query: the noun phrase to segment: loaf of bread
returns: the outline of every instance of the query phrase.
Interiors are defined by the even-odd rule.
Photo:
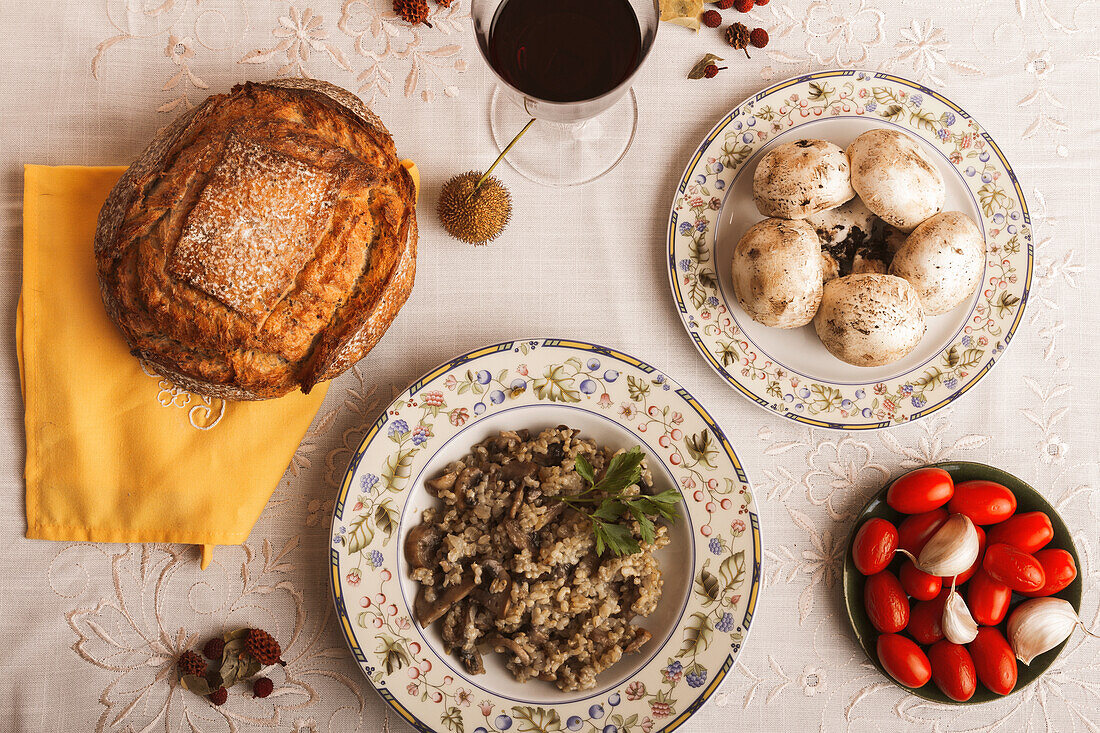
[[[124,335],[134,355],[174,383],[195,393],[232,400],[265,399],[312,387],[345,371],[375,345],[408,297],[414,281],[417,236],[414,186],[384,125],[353,94],[327,83],[307,79],[237,85],[228,95],[213,96],[163,130],[116,184],[100,213],[94,247],[105,310]]]

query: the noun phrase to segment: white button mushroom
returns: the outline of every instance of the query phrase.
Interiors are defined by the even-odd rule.
[[[850,161],[852,185],[869,209],[888,223],[906,232],[912,231],[917,225],[942,209],[946,193],[944,181],[935,163],[914,139],[898,131],[886,129],[874,129],[860,135],[848,146],[847,153]]]
[[[913,286],[919,296],[926,315],[937,315],[948,312],[967,299],[978,286],[984,269],[985,243],[980,231],[971,219],[961,212],[944,212],[931,217],[914,229],[892,261],[889,274],[904,278]]]
[[[924,316],[919,297],[911,285],[902,278],[879,274],[853,274],[833,280],[825,284],[820,306],[814,320],[815,329],[824,346],[837,358],[857,366],[879,366],[899,360],[911,352],[919,342],[925,331]]]
[[[819,140],[801,140],[775,146],[760,160],[754,173],[753,183],[754,199],[760,212],[766,216],[800,219],[837,206],[851,199],[856,194],[851,185],[849,160],[842,148],[830,142]]]
[[[751,318],[765,325],[780,328],[795,328],[808,324],[813,318],[822,297],[822,259],[819,241],[813,228],[803,221],[769,218],[757,223],[747,231],[735,247],[732,262],[732,281],[738,301]]]

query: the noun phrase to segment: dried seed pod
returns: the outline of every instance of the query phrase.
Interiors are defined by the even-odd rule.
[[[737,22],[732,24],[725,29],[725,38],[728,44],[736,49],[745,51],[746,57],[751,58],[748,53],[747,48],[751,41],[749,28],[742,23]]]
[[[393,10],[404,20],[414,25],[422,23],[431,28],[431,24],[426,20],[429,13],[429,8],[427,4],[427,0],[393,0]]]
[[[511,213],[511,198],[509,192],[497,178],[490,176],[478,187],[477,183],[481,177],[481,173],[472,171],[454,177],[444,185],[440,195],[438,211],[442,224],[450,235],[463,241],[477,245],[486,244],[499,236],[509,221]]]

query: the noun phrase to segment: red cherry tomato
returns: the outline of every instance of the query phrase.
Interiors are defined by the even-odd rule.
[[[1034,511],[1015,515],[1001,523],[991,527],[988,533],[990,544],[1002,543],[1011,545],[1027,553],[1033,554],[1044,547],[1053,539],[1054,531],[1049,517],[1044,512]]]
[[[882,633],[896,633],[904,629],[908,623],[910,614],[909,601],[897,577],[887,569],[874,575],[868,576],[865,582],[864,593],[865,608],[873,625]]]
[[[1077,576],[1077,571],[1073,557],[1070,553],[1062,549],[1050,548],[1035,553],[1034,557],[1040,564],[1044,571],[1046,580],[1043,586],[1037,591],[1021,592],[1022,595],[1030,597],[1048,596],[1058,593],[1074,581]]]
[[[913,604],[910,615],[910,620],[906,630],[918,643],[925,646],[930,645],[944,638],[941,624],[944,606],[949,589],[945,589],[935,598],[928,601],[921,601]]]
[[[994,580],[983,570],[979,570],[970,581],[966,594],[967,605],[973,617],[978,624],[985,626],[994,626],[1000,623],[1007,613],[1012,594],[1012,590],[1006,585]]]
[[[852,551],[854,564],[858,571],[864,575],[872,575],[886,569],[894,557],[898,544],[898,533],[893,524],[882,518],[872,518],[865,522],[858,530],[853,541]]]
[[[897,634],[883,634],[878,637],[876,644],[877,654],[880,662],[887,672],[902,685],[912,688],[918,688],[924,685],[931,679],[932,671],[928,657],[912,640]]]
[[[899,541],[898,546],[917,556],[931,537],[948,519],[948,512],[942,507],[931,511],[906,517],[898,526]]]
[[[1033,556],[1010,545],[1002,544],[990,544],[986,550],[982,566],[992,579],[1006,585],[1013,590],[1021,592],[1034,592],[1042,589],[1046,582],[1045,572],[1042,565]]]
[[[943,506],[953,497],[954,485],[950,475],[942,469],[929,467],[915,470],[905,474],[893,482],[887,492],[887,503],[897,511],[907,514],[918,514],[928,512]]]
[[[919,570],[910,560],[906,560],[900,569],[899,578],[904,589],[908,595],[919,601],[926,601],[935,598],[939,593],[942,587],[942,579]]]
[[[989,690],[1000,695],[1007,695],[1016,686],[1018,669],[1015,656],[1005,637],[998,629],[991,627],[980,627],[976,638],[968,646],[978,678]]]
[[[948,504],[948,512],[953,513],[961,513],[967,515],[976,525],[987,525],[1001,522],[1012,516],[1017,506],[1016,498],[1008,488],[995,482],[983,480],[973,480],[960,483],[955,488],[955,492]]]
[[[952,643],[944,639],[933,644],[928,651],[928,655],[932,672],[932,679],[940,690],[950,698],[959,702],[969,700],[976,690],[977,678],[974,662],[966,647]]]
[[[975,526],[979,541],[979,551],[976,559],[973,565],[963,573],[958,576],[955,581],[957,586],[961,586],[965,583],[981,568],[987,544],[987,537],[985,531],[980,527]]]

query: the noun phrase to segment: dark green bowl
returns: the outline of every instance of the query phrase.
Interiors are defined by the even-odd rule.
[[[1043,511],[1049,517],[1054,529],[1054,539],[1045,547],[1063,549],[1071,554],[1078,569],[1078,576],[1068,587],[1054,596],[1068,600],[1076,611],[1080,611],[1082,592],[1081,564],[1068,528],[1049,502],[1036,490],[1018,478],[998,468],[974,462],[943,462],[930,465],[947,470],[955,483],[977,479],[991,480],[1008,487],[1017,498],[1017,512]],[[865,577],[856,570],[852,557],[852,545],[856,531],[868,518],[879,517],[896,524],[905,516],[890,507],[886,502],[887,485],[871,499],[858,516],[848,540],[842,579],[845,604],[850,622],[857,639],[869,658],[888,680],[898,684],[884,669],[877,658],[876,641],[879,633],[872,624],[864,608],[863,595]],[[1018,680],[1011,696],[1039,678],[1053,663],[1069,640],[1037,657],[1028,666],[1018,661]],[[916,690],[898,685],[913,694],[931,701],[952,704],[976,704],[1005,698],[979,684],[971,700],[960,703],[949,698],[931,682]],[[890,567],[896,574],[904,558],[900,554]],[[1012,609],[1025,599],[1013,594]],[[1004,634],[1011,608],[1005,620],[998,627]]]

